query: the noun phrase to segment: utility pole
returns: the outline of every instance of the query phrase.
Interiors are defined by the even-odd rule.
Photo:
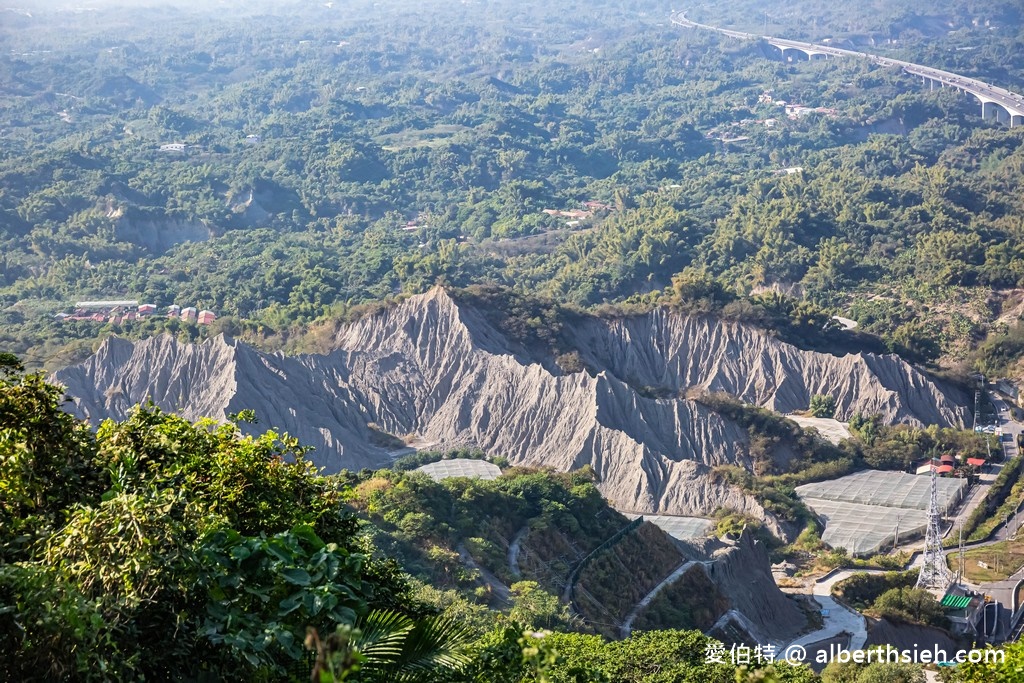
[[[973,428],[976,432],[979,421],[980,407],[980,402],[981,390],[977,389],[975,392],[975,402],[974,417]]]
[[[958,582],[962,582],[965,571],[965,551],[963,533],[963,523],[962,520],[959,526],[958,557]]]

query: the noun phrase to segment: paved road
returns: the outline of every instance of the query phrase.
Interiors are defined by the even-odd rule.
[[[1016,410],[1013,405],[989,388],[988,397],[995,409],[996,423],[1003,433],[999,438],[999,445],[1002,450],[1002,458],[1006,461],[1016,458],[1019,452],[1017,445],[1017,438],[1024,430],[1024,425],[1017,421],[1014,414]],[[989,540],[980,543],[964,544],[973,548],[990,545],[1005,540],[1018,530],[1024,522],[1024,502],[1023,500],[1009,521],[1005,520],[996,528]]]
[[[996,424],[1002,429],[1003,435],[1000,440],[1004,460],[1008,460],[1018,455],[1017,435],[1024,432],[1024,425],[1014,419],[1014,408],[990,388],[987,393],[996,410]],[[971,491],[943,535],[945,537],[956,534],[961,523],[966,521],[975,508],[980,505],[992,484],[1002,469],[1002,462],[987,466],[979,476],[980,482]],[[1023,500],[1009,521],[1003,520],[988,539],[981,541],[965,542],[965,548],[981,547],[1005,540],[1024,524],[1024,502]],[[923,541],[919,539],[898,548],[903,551],[914,551],[923,548]],[[955,547],[946,550],[947,555],[957,551]]]
[[[846,607],[831,596],[831,589],[834,584],[858,573],[883,573],[878,570],[845,570],[828,575],[814,584],[812,588],[813,599],[822,607],[824,622],[822,628],[802,636],[789,643],[787,647],[799,646],[806,647],[812,644],[839,636],[845,633],[850,635],[849,650],[862,650],[868,637],[865,617],[859,613]]]
[[[641,611],[649,605],[661,590],[675,582],[685,574],[689,569],[697,564],[695,561],[685,561],[676,569],[664,579],[660,582],[645,596],[637,603],[627,616],[619,628],[621,638],[627,638],[631,633],[631,627],[633,622],[639,615]]]
[[[697,23],[687,19],[681,14],[672,16],[672,23],[681,26],[715,31],[731,37],[742,39],[764,40],[776,46],[804,50],[819,54],[867,59],[882,66],[899,66],[909,73],[938,81],[946,85],[970,92],[984,101],[996,102],[1014,116],[1024,116],[1024,96],[985,82],[942,70],[900,60],[829,46],[766,36],[760,36]]]
[[[477,563],[463,544],[459,544],[456,548],[462,562],[467,568],[479,571],[482,579],[491,589],[500,602],[509,604],[510,590],[505,584],[486,568],[481,566]]]
[[[987,392],[990,400],[994,406],[998,415],[997,423],[1001,428],[1003,433],[1000,442],[1003,448],[1004,458],[1009,459],[1018,455],[1017,438],[1024,430],[1024,425],[1014,419],[1012,406],[991,388]]]
[[[967,497],[958,510],[957,514],[943,536],[947,537],[952,533],[957,533],[960,526],[966,524],[967,520],[973,512],[981,503],[987,495],[992,484],[1002,468],[1002,464],[988,464],[979,475],[979,482],[972,488]]]

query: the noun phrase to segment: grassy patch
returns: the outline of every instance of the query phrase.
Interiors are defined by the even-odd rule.
[[[378,425],[372,422],[367,424],[370,434],[369,440],[372,444],[381,448],[395,450],[405,448],[407,444],[401,439],[385,431]]]
[[[1009,577],[1024,565],[1024,538],[1013,541],[1006,541],[975,549],[965,551],[965,578],[974,583],[979,583],[1003,580]],[[948,557],[948,563],[954,571],[958,568],[958,557],[954,554]],[[979,561],[984,563],[984,567],[979,565]]]
[[[455,135],[469,129],[465,126],[452,124],[454,125],[439,125],[420,130],[414,129],[407,129],[399,132],[382,135],[377,138],[383,149],[394,152],[417,147],[436,147],[446,143]]]

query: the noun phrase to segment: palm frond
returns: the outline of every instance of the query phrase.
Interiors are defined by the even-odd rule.
[[[449,619],[438,616],[416,620],[393,610],[373,610],[346,631],[352,637],[343,648],[344,652],[357,651],[362,660],[359,669],[359,680],[368,683],[433,683],[446,673],[462,670],[472,659],[462,651],[471,639],[471,635],[465,627]]]
[[[405,642],[409,633],[414,629],[415,623],[407,616],[391,610],[375,610],[370,612],[355,625],[359,632],[352,643],[367,660],[367,665],[388,665],[400,658],[405,648]]]
[[[399,680],[422,680],[422,674],[444,670],[459,670],[469,663],[470,658],[460,650],[471,640],[469,632],[462,625],[443,617],[430,617],[417,622],[406,637],[401,656],[395,663],[395,673]]]

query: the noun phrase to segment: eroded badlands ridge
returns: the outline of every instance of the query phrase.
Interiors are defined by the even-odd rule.
[[[55,374],[74,399],[73,411],[84,418],[124,417],[131,406],[151,398],[160,407],[192,419],[207,416],[219,419],[244,409],[255,409],[262,429],[285,431],[316,449],[312,459],[329,471],[386,465],[390,454],[375,444],[370,424],[434,448],[473,445],[518,464],[544,465],[563,470],[593,465],[605,496],[621,509],[672,514],[708,514],[723,506],[766,518],[757,501],[711,476],[710,469],[725,462],[749,467],[746,430],[695,402],[675,399],[655,400],[642,396],[631,387],[643,385],[676,390],[692,386],[727,391],[746,401],[785,411],[806,408],[812,393],[836,395],[841,419],[857,411],[882,414],[889,422],[962,424],[966,397],[950,387],[937,384],[895,356],[851,355],[843,358],[803,351],[741,325],[659,311],[620,320],[589,320],[570,332],[591,373],[556,374],[514,352],[517,347],[471,307],[459,305],[440,287],[341,329],[331,354],[295,356],[263,353],[223,336],[198,345],[180,344],[168,335],[137,342],[109,338],[90,360]]]

